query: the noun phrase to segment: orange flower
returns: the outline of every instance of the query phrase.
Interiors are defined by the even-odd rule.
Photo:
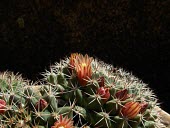
[[[86,54],[85,56],[81,55],[78,56],[75,60],[75,68],[79,82],[82,86],[85,86],[87,83],[87,79],[91,78],[92,76],[92,71],[91,66],[92,58],[90,57]]]
[[[134,102],[132,101],[127,103],[122,107],[121,112],[122,116],[127,118],[130,119],[131,119],[137,116],[137,113],[138,115],[141,109],[141,106],[139,102]]]
[[[69,65],[70,63],[70,68],[73,69],[74,69],[75,65],[75,61],[79,56],[81,54],[76,53],[72,53],[69,59],[70,60]]]
[[[54,123],[54,126],[50,127],[53,128],[74,128],[72,119],[67,118],[69,117],[65,117],[63,118],[61,114],[59,120]]]

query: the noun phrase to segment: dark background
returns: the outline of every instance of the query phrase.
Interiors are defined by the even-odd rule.
[[[170,62],[170,40],[168,31],[170,23],[170,0],[99,0],[75,1],[53,0],[0,0],[0,71],[10,70],[16,73],[20,72],[24,77],[35,81],[43,77],[38,73],[44,72],[51,65],[73,52],[87,53],[91,56],[96,57],[106,62],[115,66],[121,67],[130,72],[141,79],[151,87],[158,97],[162,108],[168,112],[170,112],[170,92]]]

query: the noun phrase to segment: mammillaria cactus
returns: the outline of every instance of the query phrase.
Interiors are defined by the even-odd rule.
[[[4,73],[0,74],[0,123],[2,127],[7,128],[73,128],[158,128],[162,128],[166,127],[161,122],[159,112],[154,108],[160,105],[158,104],[155,96],[147,86],[131,74],[100,61],[89,56],[76,53],[70,55],[70,57],[60,61],[60,63],[56,63],[55,65],[51,66],[50,71],[46,71],[44,74],[44,81],[40,81],[40,85],[36,90],[34,84],[31,84],[27,81],[23,80],[20,76],[16,76],[11,73]]]
[[[41,93],[39,90],[35,89],[33,83],[32,85],[27,81],[23,80],[20,75],[15,75],[12,73],[6,72],[0,74],[0,128],[46,128],[50,127],[55,128],[62,128],[62,123],[63,124],[65,128],[72,128],[68,126],[73,126],[72,115],[72,110],[71,106],[58,106],[58,102],[56,98],[56,96],[57,92],[56,91],[49,88],[49,90],[41,90]]]
[[[126,72],[122,69],[118,69],[110,65],[108,65],[103,62],[88,56],[89,55],[83,55],[76,53],[70,55],[70,57],[60,61],[60,63],[57,63],[51,67],[50,71],[48,71],[44,74],[46,83],[47,84],[57,91],[57,95],[60,100],[59,104],[66,106],[73,103],[73,117],[74,123],[78,126],[98,127],[105,128],[150,128],[165,127],[160,122],[160,116],[158,112],[155,107],[159,105],[155,96],[146,84],[145,84],[131,74]]]

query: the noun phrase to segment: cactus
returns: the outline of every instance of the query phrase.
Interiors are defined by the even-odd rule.
[[[5,128],[91,128],[158,128],[162,128],[166,127],[161,122],[159,112],[154,108],[160,105],[159,104],[156,97],[148,86],[137,78],[121,69],[116,68],[103,62],[88,56],[75,53],[70,55],[70,57],[60,61],[60,63],[56,63],[55,65],[51,66],[50,71],[43,72],[44,79],[40,82],[41,84],[36,90],[34,84],[22,79],[21,76],[15,75],[7,72],[0,74],[0,125]]]
[[[23,80],[21,76],[19,75],[13,75],[15,74],[9,72],[5,72],[0,74],[0,124],[1,128],[47,128],[51,127],[54,128],[58,128],[63,125],[67,126],[64,128],[73,128],[73,123],[72,119],[73,115],[72,106],[58,106],[58,101],[56,96],[57,92],[49,87],[48,90],[41,90],[35,89],[34,84],[30,84],[30,82]]]
[[[43,74],[45,83],[50,86],[57,91],[57,95],[62,102],[61,106],[64,105],[74,104],[73,111],[73,119],[77,126],[81,127],[82,126],[94,127],[107,128],[151,128],[164,127],[164,125],[160,123],[160,116],[157,110],[155,110],[155,107],[160,105],[159,104],[156,97],[148,86],[141,81],[130,73],[124,71],[123,69],[114,67],[103,62],[88,56],[89,55],[82,55],[77,53],[73,53],[70,57],[64,59],[52,66],[51,65],[50,71],[47,71]],[[46,87],[43,85],[42,89]]]

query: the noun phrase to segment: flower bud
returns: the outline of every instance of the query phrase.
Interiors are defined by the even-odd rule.
[[[0,114],[3,114],[5,111],[6,106],[6,102],[4,100],[0,99]]]
[[[45,108],[46,108],[48,104],[46,100],[42,99],[41,99],[36,103],[35,108],[40,111],[41,111]]]
[[[140,104],[141,108],[140,112],[143,113],[145,112],[148,106],[148,103],[147,102],[143,102],[141,103]]]
[[[141,109],[141,106],[139,102],[134,102],[133,101],[126,103],[121,109],[121,111],[120,111],[123,117],[130,119],[131,119],[137,116],[139,113]]]
[[[98,87],[97,94],[99,94],[100,95],[104,103],[107,101],[108,101],[109,97],[110,99],[110,94],[109,89],[104,87],[100,87],[99,89]]]
[[[122,101],[126,100],[129,96],[128,95],[128,90],[126,89],[122,90],[120,90],[116,92],[115,97],[121,101]]]

